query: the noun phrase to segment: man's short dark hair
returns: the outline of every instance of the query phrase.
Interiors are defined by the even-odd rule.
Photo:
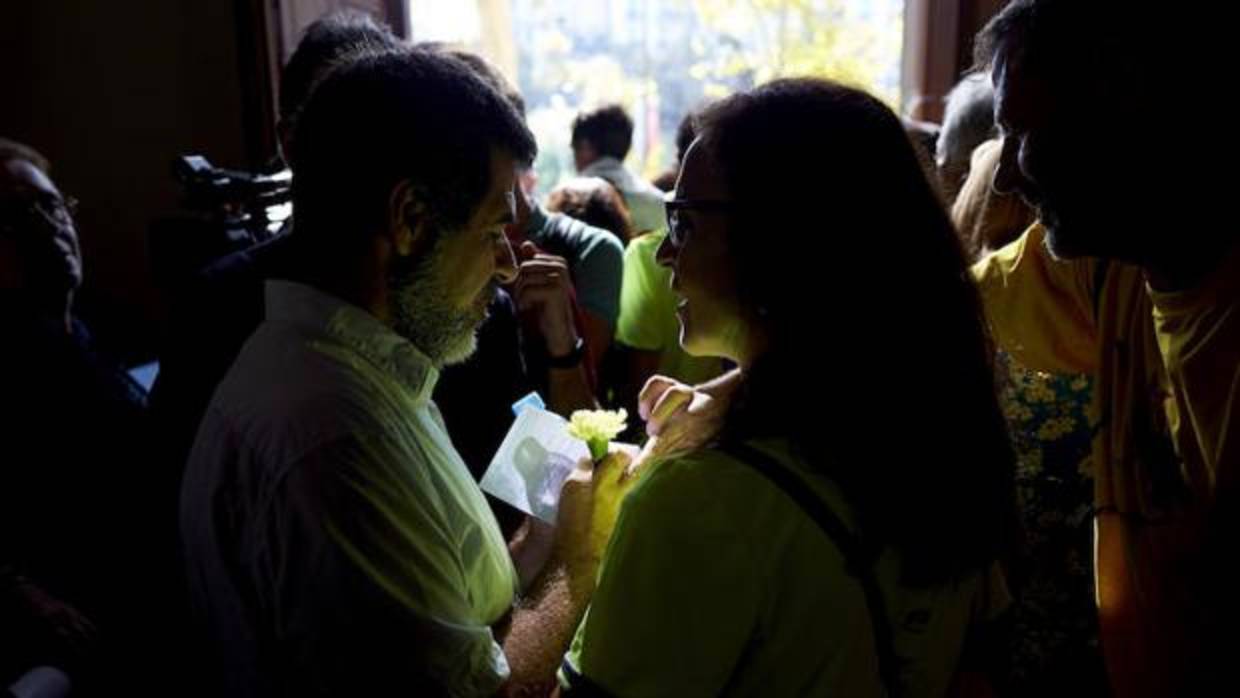
[[[387,26],[379,24],[372,16],[357,10],[341,10],[320,18],[308,26],[283,70],[279,86],[279,103],[280,119],[287,121],[293,119],[308,97],[314,85],[340,60],[354,53],[365,51],[373,52],[398,48],[402,43]]]
[[[478,54],[459,48],[435,45],[435,49],[465,63],[480,77],[505,97],[523,118],[526,116],[526,105],[523,97],[519,91],[497,67]]]
[[[399,49],[383,53],[364,55],[332,71],[314,91],[296,124],[293,193],[298,235],[339,242],[363,240],[386,229],[389,197],[396,184],[409,179],[437,225],[456,228],[465,223],[491,186],[491,154],[494,147],[507,152],[521,164],[531,163],[536,153],[534,138],[510,103],[462,62],[445,55],[414,49]]]
[[[611,157],[622,160],[626,157],[631,146],[632,135],[634,126],[632,120],[622,106],[615,104],[600,107],[594,110],[581,113],[573,120],[571,144],[575,146],[582,142],[589,142],[602,157]]]
[[[16,160],[28,162],[45,174],[50,174],[50,164],[44,156],[30,146],[11,140],[0,138],[0,163]]]
[[[1170,28],[1174,23],[1171,18],[1178,13],[1143,7],[1141,3],[1126,3],[1113,0],[1013,0],[979,32],[974,45],[975,69],[989,70],[1001,48],[1007,46],[1019,48],[1023,62],[1053,81],[1073,80],[1101,69],[1103,64],[1111,66],[1135,62],[1151,64],[1174,63],[1180,59],[1149,50],[1148,40],[1161,21]]]

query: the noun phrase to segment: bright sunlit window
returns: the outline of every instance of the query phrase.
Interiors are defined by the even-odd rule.
[[[496,63],[520,88],[526,100],[528,119],[541,147],[536,169],[539,190],[544,193],[574,173],[569,141],[571,120],[580,111],[609,101],[624,104],[636,124],[628,165],[651,179],[670,166],[674,158],[674,133],[684,114],[706,101],[784,75],[820,75],[862,86],[899,108],[904,0],[484,0],[454,2],[409,0],[410,36],[415,41],[444,41],[477,51]]]

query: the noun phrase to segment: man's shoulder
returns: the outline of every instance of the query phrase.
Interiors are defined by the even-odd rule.
[[[654,231],[663,228],[665,224],[665,202],[664,193],[649,183],[635,178],[636,183],[634,187],[621,193],[629,207],[634,229],[640,232]]]
[[[600,251],[612,251],[618,256],[623,253],[624,246],[616,235],[605,229],[593,226],[563,213],[549,213],[540,244],[546,246],[549,251],[556,252],[562,249],[570,260],[580,260]]]
[[[200,292],[210,292],[231,287],[256,287],[261,291],[262,284],[266,279],[279,277],[284,271],[290,252],[292,240],[288,232],[240,250],[236,251],[215,260],[204,267],[195,275],[192,282],[194,289]]]
[[[651,183],[641,178],[634,176],[635,187],[628,194],[639,198],[646,202],[659,205],[661,207],[664,203],[666,194]]]
[[[350,365],[345,347],[333,347],[330,340],[303,336],[297,329],[279,323],[263,322],[247,341],[219,385],[211,402],[211,410],[247,423],[275,429],[285,422],[325,431],[339,429],[350,420],[366,413],[367,390],[361,374]]]

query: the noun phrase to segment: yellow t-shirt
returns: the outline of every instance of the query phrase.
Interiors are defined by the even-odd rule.
[[[1142,692],[1157,692],[1159,686],[1174,687],[1193,662],[1212,608],[1201,591],[1216,564],[1207,550],[1207,522],[1222,497],[1229,500],[1240,465],[1236,441],[1240,436],[1240,364],[1240,248],[1233,251],[1207,281],[1190,291],[1160,294],[1149,289],[1142,271],[1135,266],[1086,260],[1056,261],[1044,247],[1044,229],[1035,224],[1020,239],[977,263],[973,269],[998,343],[1029,368],[1055,372],[1088,372],[1097,376],[1091,414],[1098,523],[1096,573],[1103,638],[1109,664]]]

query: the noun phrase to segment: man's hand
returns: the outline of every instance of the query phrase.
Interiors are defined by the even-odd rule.
[[[572,301],[573,288],[567,262],[561,257],[539,253],[533,243],[525,242],[519,250],[519,274],[512,291],[520,313],[532,317],[537,328],[544,340],[549,356],[563,356],[569,354],[575,347],[578,337],[574,321]]]

